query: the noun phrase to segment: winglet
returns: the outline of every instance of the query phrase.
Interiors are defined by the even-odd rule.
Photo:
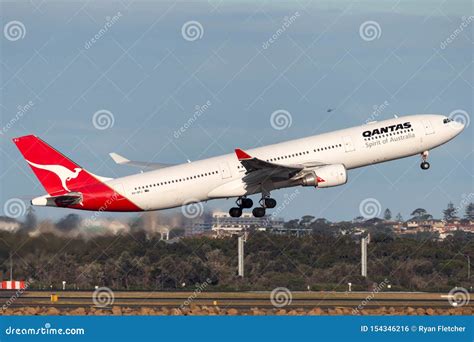
[[[116,153],[112,152],[113,153],[109,153],[109,156],[113,159],[115,163],[120,164],[125,164],[131,161],[130,160]]]
[[[237,157],[239,161],[245,159],[252,159],[252,157],[242,150],[237,148],[236,150],[235,148],[235,152]]]

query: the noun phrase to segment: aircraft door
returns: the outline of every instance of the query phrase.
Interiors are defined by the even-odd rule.
[[[226,162],[222,162],[224,163],[220,163],[219,168],[220,168],[220,172],[222,177],[222,179],[226,179],[231,177],[231,175],[228,163]]]
[[[425,130],[425,134],[427,135],[434,134],[434,130],[430,121],[429,120],[425,120],[422,122]]]
[[[345,150],[345,152],[351,152],[355,150],[355,146],[354,145],[351,137],[349,136],[344,136],[343,138],[343,142]]]

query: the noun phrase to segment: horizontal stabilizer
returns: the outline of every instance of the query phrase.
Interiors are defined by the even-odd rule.
[[[112,152],[113,153],[109,153],[110,157],[114,160],[114,162],[120,165],[124,165],[136,167],[143,169],[150,170],[160,169],[176,165],[174,164],[156,163],[148,162],[132,161],[116,153]]]
[[[64,195],[52,196],[47,196],[49,195],[39,197],[32,199],[31,204],[38,206],[50,206],[65,207],[82,203],[83,197],[82,193],[78,192],[70,192]]]

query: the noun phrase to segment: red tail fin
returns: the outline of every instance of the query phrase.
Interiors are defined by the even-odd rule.
[[[101,182],[88,172],[37,137],[33,135],[28,135],[22,137],[14,138],[13,141],[16,145],[47,192],[56,195],[74,191],[86,185],[93,185]]]

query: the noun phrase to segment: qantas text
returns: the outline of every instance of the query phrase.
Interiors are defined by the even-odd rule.
[[[411,124],[410,122],[406,122],[402,124],[396,124],[380,128],[376,128],[372,130],[368,130],[363,132],[362,135],[365,137],[371,137],[379,134],[383,134],[393,132],[399,130],[411,128]]]

